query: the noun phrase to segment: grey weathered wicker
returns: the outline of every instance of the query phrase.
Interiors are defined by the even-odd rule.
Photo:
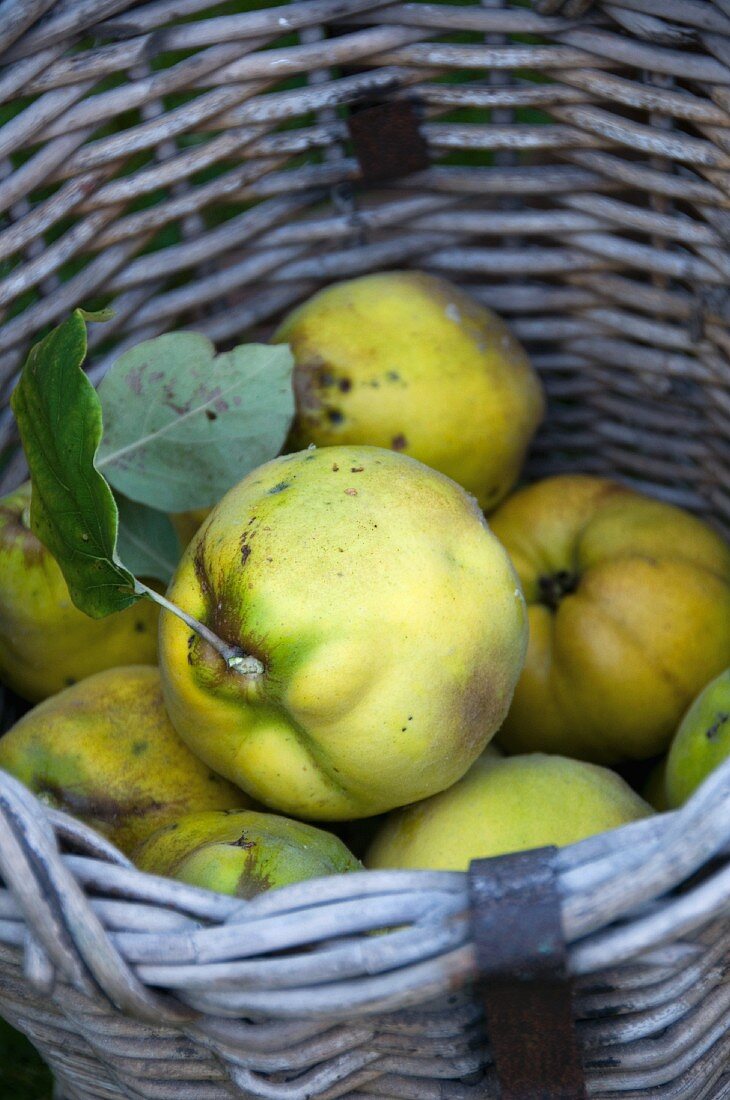
[[[730,528],[728,314],[730,211],[730,0],[549,0],[535,6],[491,0],[469,5],[310,0],[272,7],[198,0],[5,0],[0,5],[0,206],[0,406],[1,486],[10,487],[24,475],[6,402],[28,344],[74,305],[112,300],[115,320],[92,331],[92,375],[97,379],[118,349],[174,327],[193,326],[223,343],[269,328],[282,310],[337,277],[393,266],[418,266],[455,278],[508,318],[544,376],[550,413],[531,457],[531,475],[570,470],[613,474]],[[475,959],[464,874],[372,873],[305,884],[242,903],[140,874],[99,838],[70,819],[46,811],[14,781],[0,776],[0,1013],[34,1038],[69,1100],[351,1097],[457,1100],[498,1095],[479,1005],[471,991]],[[558,855],[562,912],[591,1097],[730,1098],[730,763],[683,809],[565,849]],[[348,135],[348,111],[403,99],[415,106],[431,163],[425,170],[364,189]]]

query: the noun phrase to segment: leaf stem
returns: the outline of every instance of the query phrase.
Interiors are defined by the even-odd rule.
[[[265,670],[264,665],[257,658],[245,654],[240,647],[230,645],[222,640],[205,625],[185,612],[156,591],[138,580],[135,580],[135,591],[146,596],[177,617],[198,634],[219,654],[229,668],[243,675],[262,676]]]

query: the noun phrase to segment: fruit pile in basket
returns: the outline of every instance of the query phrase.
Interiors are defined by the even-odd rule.
[[[269,345],[243,345],[217,356],[206,339],[193,333],[170,334],[124,352],[95,391],[83,373],[87,321],[102,321],[78,310],[31,351],[12,401],[33,479],[0,502],[0,681],[34,705],[0,741],[0,764],[44,800],[99,829],[144,870],[243,897],[303,879],[365,867],[466,869],[471,859],[575,840],[681,804],[730,749],[730,548],[708,525],[688,513],[608,480],[572,473],[517,488],[528,446],[545,412],[541,385],[523,349],[500,319],[454,285],[424,274],[396,272],[355,279],[326,288],[285,318]]]

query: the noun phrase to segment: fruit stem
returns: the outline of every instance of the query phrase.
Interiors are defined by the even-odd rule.
[[[206,626],[150,587],[137,580],[135,580],[135,591],[147,597],[180,619],[201,637],[221,656],[228,668],[243,675],[260,676],[265,672],[264,664],[256,658],[245,654],[240,647],[230,645],[222,640]]]
[[[543,575],[538,578],[539,601],[552,610],[556,610],[564,596],[574,592],[578,585],[579,577],[567,570],[560,570],[553,574]]]

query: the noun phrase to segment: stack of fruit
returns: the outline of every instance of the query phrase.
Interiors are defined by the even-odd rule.
[[[525,353],[500,319],[453,285],[419,273],[388,273],[332,285],[287,317],[271,342],[291,347],[296,408],[271,454],[284,453],[236,478],[211,511],[174,517],[178,532],[203,520],[177,564],[157,630],[154,586],[97,581],[80,597],[84,553],[59,553],[63,515],[54,513],[53,480],[37,457],[29,411],[44,356],[37,348],[14,403],[33,474],[33,517],[30,485],[0,501],[0,680],[36,705],[0,740],[0,765],[53,805],[93,825],[146,870],[242,897],[311,877],[366,868],[466,868],[471,859],[587,837],[681,803],[730,749],[730,547],[699,518],[614,482],[574,473],[513,490],[544,409],[542,389]],[[182,453],[187,422],[192,444],[236,411],[220,387],[197,406],[177,402],[169,377],[163,386],[168,420],[147,437],[176,433],[174,482],[194,478],[195,461]],[[102,386],[130,401],[161,375],[159,341],[150,341],[124,376],[127,387],[109,377]],[[123,492],[139,491],[145,470],[116,439],[94,471],[116,468]],[[98,592],[106,586],[124,594],[125,609],[92,620],[71,602],[102,616]],[[80,510],[71,535],[96,548],[91,514]],[[212,448],[220,459],[230,434]]]

